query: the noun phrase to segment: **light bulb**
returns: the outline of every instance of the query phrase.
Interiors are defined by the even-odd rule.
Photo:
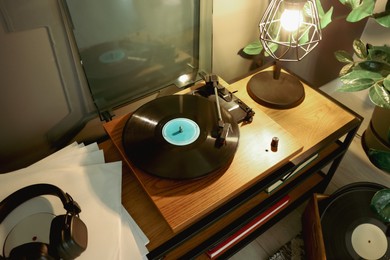
[[[287,9],[285,10],[284,10],[281,16],[281,24],[282,26],[285,30],[290,32],[295,31],[299,28],[300,25],[303,21],[303,16],[301,11],[299,10],[293,10]]]

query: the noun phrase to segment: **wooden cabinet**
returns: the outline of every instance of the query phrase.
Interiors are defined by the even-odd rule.
[[[251,75],[224,87],[226,87],[256,112],[252,123],[240,125],[240,137],[239,146],[232,163],[225,172],[211,175],[198,180],[184,181],[162,180],[142,172],[127,160],[121,142],[122,130],[128,116],[118,118],[104,125],[110,139],[99,144],[104,151],[107,161],[123,160],[122,203],[150,240],[148,259],[173,259],[208,258],[207,251],[224,242],[230,241],[229,246],[221,251],[217,256],[225,258],[233,254],[246,245],[311,196],[313,192],[323,192],[331,179],[357,130],[361,123],[362,118],[319,91],[304,84],[305,92],[305,100],[295,108],[283,110],[269,109],[254,102],[246,93],[246,85]],[[279,137],[280,145],[276,153],[267,149],[273,136]],[[249,233],[241,232],[251,226]],[[175,193],[179,186],[181,193]]]

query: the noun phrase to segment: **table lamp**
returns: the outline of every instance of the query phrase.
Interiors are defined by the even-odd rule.
[[[319,18],[316,5],[315,0],[272,0],[265,12],[259,25],[260,33],[260,41],[265,51],[275,59],[274,71],[267,71],[261,72],[252,77],[248,83],[247,89],[250,96],[257,102],[268,107],[282,109],[292,108],[300,104],[304,99],[305,94],[302,83],[296,78],[289,74],[281,72],[280,61],[298,61],[305,57],[310,51],[314,49],[321,39],[321,32]]]

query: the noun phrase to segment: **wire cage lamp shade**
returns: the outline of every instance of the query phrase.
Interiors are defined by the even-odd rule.
[[[318,45],[322,37],[320,23],[315,0],[271,0],[271,1],[262,18],[259,25],[260,33],[260,40],[264,50],[267,53],[275,59],[274,71],[265,71],[255,74],[249,81],[247,85],[247,90],[252,99],[258,103],[268,107],[279,109],[288,109],[299,105],[304,100],[305,94],[303,85],[298,78],[288,73],[281,72],[280,61],[299,61],[302,59]]]
[[[260,33],[260,40],[265,51],[275,59],[282,61],[298,61],[305,57],[308,53],[314,49],[322,38],[320,23],[315,0],[272,0],[264,14],[259,25]]]

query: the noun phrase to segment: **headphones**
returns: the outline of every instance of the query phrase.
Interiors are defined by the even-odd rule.
[[[10,213],[21,204],[35,197],[43,195],[53,195],[60,198],[67,214],[57,216],[51,221],[50,234],[49,238],[50,244],[39,242],[32,242],[20,245],[11,250],[9,257],[0,256],[0,260],[11,259],[9,260],[20,259],[32,260],[35,259],[73,259],[79,256],[87,247],[87,242],[88,238],[86,226],[79,217],[81,210],[80,206],[72,198],[69,194],[64,192],[56,186],[49,184],[35,184],[23,188],[13,193],[0,202],[0,225],[6,217]]]

